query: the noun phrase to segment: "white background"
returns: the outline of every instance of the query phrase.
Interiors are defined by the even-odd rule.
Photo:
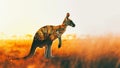
[[[76,25],[76,28],[68,27],[66,32],[64,33],[67,34],[68,34],[87,35],[85,34],[94,35],[100,35],[110,33],[116,34],[120,34],[120,0],[68,0],[70,1],[66,0],[0,0],[0,33],[3,33],[11,35],[16,34],[14,35],[28,34],[33,34],[41,27],[45,25],[57,25],[61,24],[67,12],[68,12],[72,15],[70,17]]]

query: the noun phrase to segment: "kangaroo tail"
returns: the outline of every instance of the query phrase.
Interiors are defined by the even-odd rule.
[[[26,56],[22,58],[25,59],[33,56],[37,47],[37,46],[36,42],[37,44],[36,40],[33,40],[33,41],[29,54]]]

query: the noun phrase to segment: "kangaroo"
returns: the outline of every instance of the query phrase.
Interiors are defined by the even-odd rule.
[[[51,25],[47,25],[42,27],[35,33],[34,37],[30,51],[28,55],[24,57],[25,59],[29,57],[32,57],[34,54],[37,47],[43,48],[41,47],[45,46],[45,57],[48,58],[52,57],[51,49],[52,43],[54,40],[58,38],[59,41],[58,48],[60,48],[62,43],[61,37],[62,35],[66,30],[67,26],[70,26],[75,27],[75,25],[71,19],[69,19],[70,14],[68,13],[67,13],[65,18],[62,24],[60,25],[55,26]]]

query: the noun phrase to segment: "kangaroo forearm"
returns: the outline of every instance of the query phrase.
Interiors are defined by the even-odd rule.
[[[58,38],[59,40],[58,48],[60,48],[62,43],[61,38],[61,37]]]

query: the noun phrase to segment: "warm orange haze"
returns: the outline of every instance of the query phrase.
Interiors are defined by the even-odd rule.
[[[49,68],[47,67],[52,68],[120,68],[120,36],[113,36],[112,34],[101,36],[89,36],[76,37],[76,35],[72,35],[62,36],[63,40],[62,41],[62,46],[59,50],[58,47],[58,40],[55,40],[52,46],[52,52],[55,57],[50,59],[48,59],[44,58],[44,52],[45,48],[37,48],[35,55],[31,58],[26,59],[26,60],[23,59],[15,60],[11,58],[22,57],[28,54],[30,49],[33,38],[33,36],[29,34],[24,36],[18,37],[20,36],[14,36],[7,38],[1,38],[0,41],[0,59],[1,57],[0,64],[0,68]]]
[[[120,0],[68,0],[17,0],[0,0],[0,68],[120,68],[120,29]],[[41,48],[37,48],[35,53],[33,57],[25,59],[15,59],[18,58],[22,58],[28,55],[30,51],[32,51],[31,47],[34,37],[41,39],[40,36],[44,41],[48,36],[48,34],[51,34],[50,38],[55,38],[60,37],[60,38],[53,41],[52,46],[52,55],[55,57],[49,59],[45,58],[45,47]],[[62,36],[62,44],[61,48],[58,48],[59,41],[61,41],[61,34],[65,31],[53,32],[51,28],[47,28],[47,26],[43,32],[42,29],[36,33],[38,29],[44,26],[49,25],[58,26],[56,25],[61,25],[66,20],[72,20],[76,26],[73,28],[69,26],[67,28],[65,32]],[[69,14],[65,15],[65,14],[69,12],[70,13],[70,19],[68,19],[69,15]],[[43,33],[45,33],[47,29],[49,29],[49,31],[45,34]],[[32,50],[35,51],[35,48]],[[54,30],[55,31],[58,29]]]

